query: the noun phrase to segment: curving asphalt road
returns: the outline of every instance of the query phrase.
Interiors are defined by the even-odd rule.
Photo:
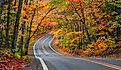
[[[62,55],[54,50],[54,49],[51,48],[51,44],[53,40],[53,36],[49,34],[47,34],[45,35],[36,41],[36,42],[33,47],[35,58],[39,60],[39,62],[38,62],[40,66],[39,65],[37,69],[40,70],[121,70],[121,60],[105,59],[106,60],[102,59],[91,58],[77,57],[71,57]],[[39,68],[40,67],[42,68]]]

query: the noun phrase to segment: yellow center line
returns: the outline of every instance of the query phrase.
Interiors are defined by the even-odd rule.
[[[72,57],[70,58],[79,59],[85,61],[91,62],[94,63],[108,67],[118,70],[121,70],[121,66],[116,65],[104,62],[97,61],[95,60],[91,60],[82,58],[78,58]]]

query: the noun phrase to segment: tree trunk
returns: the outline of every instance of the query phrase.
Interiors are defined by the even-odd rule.
[[[0,28],[0,49],[2,47],[3,41],[3,35],[2,37],[3,33],[2,30],[3,32],[3,28]]]
[[[32,25],[33,21],[35,15],[36,9],[34,9],[34,14],[33,12],[32,18],[30,24],[30,28],[29,26],[30,30],[29,28],[29,34],[26,45],[26,54],[25,55],[29,54],[28,53],[28,50],[29,44],[31,37],[30,39]]]
[[[88,28],[87,30],[85,19],[84,14],[84,10],[81,10],[82,15],[82,19],[83,23],[82,21],[84,29],[86,33],[88,40],[88,42],[91,42],[89,35]]]
[[[40,22],[37,26],[37,27],[31,36],[27,39],[26,48],[27,51],[24,52],[27,54],[28,54],[28,51],[29,41],[35,34],[39,28],[40,25],[45,18],[46,18],[47,14],[50,14],[48,13],[55,9],[56,8],[52,8],[49,10],[48,11],[45,15],[44,18],[43,16]],[[33,21],[33,20],[32,19],[32,21]]]
[[[120,29],[118,26],[116,29],[116,35],[117,39],[119,39]]]
[[[6,48],[9,47],[9,30],[10,18],[10,10],[11,4],[11,0],[8,0],[8,6],[7,10],[8,10],[7,14],[7,18],[6,31],[6,39],[5,44]]]
[[[5,0],[0,0],[0,24],[1,22],[1,18],[3,9],[4,3]],[[3,40],[2,37],[3,37],[2,35],[3,31],[2,33],[3,29],[4,28],[0,27],[0,47],[2,47]]]
[[[12,43],[12,49],[15,49],[17,40],[18,34],[18,30],[20,17],[22,7],[23,1],[24,0],[19,0],[18,13],[17,11],[16,19],[14,27],[14,30]],[[12,52],[14,53],[13,50]]]
[[[4,1],[6,0],[0,0],[0,17],[1,17],[4,4]]]
[[[21,48],[21,58],[23,56],[23,52],[24,42],[24,38],[23,34],[24,36],[25,24],[26,22],[24,20],[24,24],[23,22],[21,29],[22,27],[22,31],[21,42],[20,46]]]
[[[83,35],[83,42],[81,43],[84,43],[84,31],[86,31],[87,39],[88,37],[88,42],[90,42],[91,41],[89,35],[89,33],[87,29],[85,24],[86,22],[85,21],[84,10],[83,9],[81,10],[82,16],[80,15],[73,3],[71,3],[73,6],[75,10],[75,11],[80,18],[81,19],[80,22],[82,22]],[[81,3],[80,2],[80,7],[82,7]]]
[[[33,33],[30,37],[30,39],[33,37],[39,28],[40,25],[46,17],[51,11],[55,9],[56,8],[52,8],[49,10],[48,11],[42,18],[40,22],[37,26],[37,27]]]

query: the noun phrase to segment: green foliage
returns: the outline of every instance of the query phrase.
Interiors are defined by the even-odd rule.
[[[15,52],[15,53],[14,57],[17,58],[21,58],[21,53],[19,52]]]
[[[0,54],[10,54],[11,53],[10,49],[2,49],[1,51],[0,49]]]
[[[56,15],[61,15],[66,16],[58,20],[58,23],[57,28],[62,30],[56,34],[56,36],[59,42],[59,46],[64,47],[72,51],[75,51],[75,49],[81,50],[85,51],[83,52],[88,55],[88,54],[91,55],[94,53],[96,54],[97,52],[98,54],[108,49],[113,49],[116,47],[116,43],[120,40],[117,38],[121,38],[121,11],[120,13],[121,7],[121,1],[119,0],[116,1],[112,0],[106,0],[100,1],[102,0],[97,1],[97,0],[92,1],[88,0],[86,1],[82,1],[79,3],[78,4],[79,0],[68,0],[65,5],[61,6],[61,7],[65,7],[63,9],[57,6],[57,10],[55,12]],[[57,20],[56,18],[55,21]]]
[[[50,20],[46,19],[48,20],[44,20],[49,13],[50,12],[53,10],[53,7],[49,6],[48,2],[46,1],[40,1],[26,0],[26,2],[23,0],[16,1],[14,0],[5,0],[5,2],[3,6],[4,6],[2,12],[1,11],[1,5],[0,8],[0,48],[8,48],[12,51],[9,52],[12,52],[15,56],[16,57],[21,58],[19,57],[25,55],[25,50],[28,54],[30,50],[28,50],[30,45],[31,45],[31,42],[29,41],[36,41],[34,40],[39,37],[36,35],[41,35],[39,34],[44,33],[52,28],[49,24],[45,24],[43,25],[44,22],[46,21],[46,22]],[[55,4],[57,4],[57,1],[56,3],[52,2]]]
[[[19,12],[20,18],[19,23],[19,27],[15,27],[14,25],[16,24],[15,21],[17,19],[18,1],[14,4],[14,0],[9,0],[5,3],[0,20],[0,27],[1,25],[0,32],[0,41],[1,47],[5,48],[5,46],[14,52],[15,57],[20,58],[23,51],[27,50],[30,43],[31,44],[30,40],[35,40],[40,33],[44,33],[47,31],[54,30],[55,34],[54,34],[58,41],[60,47],[67,49],[72,52],[77,51],[77,48],[80,52],[80,50],[87,51],[83,53],[89,53],[89,55],[93,54],[94,53],[100,53],[107,49],[111,49],[115,48],[117,43],[120,41],[121,35],[121,0],[115,0],[117,1],[111,0],[49,0],[48,2],[44,1],[39,1],[37,2],[29,0],[28,3],[29,4],[23,3],[22,7],[21,14]],[[15,43],[16,44],[15,46],[11,46],[15,35],[13,34],[15,29],[19,29],[17,33],[18,37]],[[10,52],[12,52],[8,50],[2,50],[0,53],[6,54]],[[5,45],[8,44],[10,45]]]
[[[29,60],[31,57],[31,55],[28,55],[21,57],[26,60]]]
[[[50,6],[54,7],[52,6],[56,7],[60,7],[64,5],[66,1],[67,0],[49,0],[49,6]]]

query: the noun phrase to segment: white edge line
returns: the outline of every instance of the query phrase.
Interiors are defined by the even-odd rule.
[[[39,40],[40,40],[45,36],[42,37],[36,41],[33,47],[35,58],[39,59],[42,65],[43,69],[44,70],[49,70],[47,66],[43,60],[43,59],[37,56],[36,57],[35,46]],[[53,51],[59,55],[63,55],[62,54],[58,52],[54,49],[52,48],[51,44],[54,38],[52,38],[49,42],[49,46],[52,50]],[[48,36],[47,40],[49,38]],[[121,59],[116,59],[119,60]]]
[[[64,55],[58,52],[54,49],[52,48],[51,44],[54,39],[54,38],[53,36],[52,40],[49,41],[49,46],[52,50],[53,51],[58,54],[60,55]],[[109,58],[94,58],[97,59],[104,59],[102,60],[106,59],[107,60]],[[113,59],[116,60],[121,60],[121,59]],[[88,58],[92,58],[94,57],[90,57]]]
[[[39,40],[43,38],[45,36],[42,37],[36,41],[33,47],[35,58],[39,59],[40,63],[41,62],[43,69],[44,70],[49,70],[47,66],[43,60],[43,59],[37,56],[35,50],[35,46]]]
[[[54,39],[53,37],[49,42],[49,46],[51,50],[52,48],[52,51],[53,51],[59,55],[63,55],[62,54],[58,52],[54,49],[52,47],[51,44]]]

